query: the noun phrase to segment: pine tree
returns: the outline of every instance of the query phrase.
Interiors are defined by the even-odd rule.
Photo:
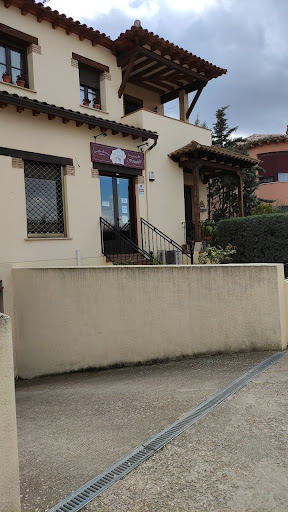
[[[193,124],[196,126],[199,126],[203,128],[207,128],[208,130],[208,126],[205,120],[204,122],[203,120],[202,124],[199,117],[199,113],[197,113],[195,120]]]
[[[233,217],[238,215],[238,202],[237,177],[227,175],[222,177],[212,179],[208,186],[208,200],[210,216],[216,221],[225,218]],[[238,142],[245,142],[242,137],[232,138],[231,136],[239,127],[229,128],[226,113],[229,106],[225,106],[216,111],[216,122],[213,126],[212,139],[212,144],[236,152],[247,155],[247,151],[240,151],[238,148]],[[250,215],[259,202],[254,192],[258,186],[258,180],[255,167],[251,169],[243,169],[243,192],[244,212],[245,216]]]

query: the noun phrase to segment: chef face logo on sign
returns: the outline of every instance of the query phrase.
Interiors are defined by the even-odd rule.
[[[110,159],[111,160],[113,164],[117,164],[124,165],[124,164],[126,157],[126,153],[122,150],[118,148],[119,149],[115,149],[111,152]]]

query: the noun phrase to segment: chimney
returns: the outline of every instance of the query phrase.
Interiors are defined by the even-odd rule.
[[[134,27],[138,28],[142,28],[141,23],[141,21],[139,20],[135,20],[134,23]]]

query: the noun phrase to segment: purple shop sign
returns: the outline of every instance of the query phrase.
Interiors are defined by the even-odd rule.
[[[92,162],[97,162],[114,165],[119,165],[125,167],[134,168],[142,170],[144,169],[144,153],[103,145],[96,143],[91,143],[91,158]]]

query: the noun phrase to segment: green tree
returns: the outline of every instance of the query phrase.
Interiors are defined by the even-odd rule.
[[[236,216],[238,215],[238,204],[237,181],[237,177],[227,175],[222,177],[212,179],[208,186],[208,200],[210,217],[217,221],[221,219]],[[213,126],[212,139],[212,144],[236,152],[247,155],[247,150],[239,150],[238,146],[240,142],[245,142],[244,138],[231,136],[239,127],[229,128],[226,111],[229,107],[228,105],[220,108],[216,112],[216,121]],[[258,180],[255,168],[243,170],[243,190],[244,212],[245,216],[250,215],[259,202],[255,194],[258,184]]]
[[[199,117],[199,113],[197,113],[195,120],[193,124],[197,126],[199,126],[203,128],[208,128],[208,126],[205,120],[204,122],[203,120],[202,124]]]

